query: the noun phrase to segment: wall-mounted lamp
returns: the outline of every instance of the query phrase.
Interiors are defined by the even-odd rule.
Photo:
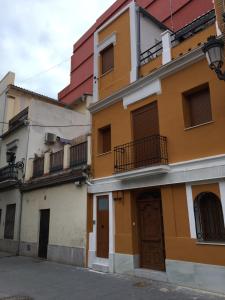
[[[224,74],[221,70],[222,67],[224,62],[224,43],[222,39],[218,39],[214,36],[210,36],[207,41],[202,48],[203,53],[204,52],[208,62],[210,68],[215,71],[215,72],[220,80],[224,80],[225,82],[225,71]]]

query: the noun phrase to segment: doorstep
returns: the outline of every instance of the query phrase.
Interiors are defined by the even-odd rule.
[[[92,263],[92,267],[91,267],[93,270],[105,273],[109,273],[109,261],[108,259],[100,258],[96,257],[95,261]]]
[[[134,270],[134,274],[136,277],[140,277],[152,280],[155,280],[164,282],[168,282],[168,277],[166,272],[151,270],[152,269],[136,268]]]

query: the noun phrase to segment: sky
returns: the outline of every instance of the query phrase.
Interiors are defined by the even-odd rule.
[[[89,28],[95,21],[115,0],[89,0],[85,1],[71,0],[0,0],[0,81],[9,70],[16,74],[16,79],[15,84],[22,87],[48,96],[57,99],[57,93],[69,84],[70,76],[70,59],[73,49],[73,45]]]

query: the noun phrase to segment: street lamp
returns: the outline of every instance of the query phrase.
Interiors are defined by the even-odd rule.
[[[218,39],[214,36],[210,36],[207,41],[202,48],[203,53],[204,52],[208,62],[210,68],[215,71],[215,72],[220,80],[224,80],[225,82],[225,73],[222,72],[221,69],[223,65],[224,61],[224,43],[222,39]]]

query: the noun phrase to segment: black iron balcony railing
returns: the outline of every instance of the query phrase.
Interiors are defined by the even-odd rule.
[[[159,42],[155,44],[151,47],[145,51],[140,54],[140,62],[141,64],[145,64],[149,62],[151,60],[155,58],[162,53],[162,41],[159,41]]]
[[[70,167],[74,167],[82,165],[87,163],[87,142],[84,142],[73,146],[71,146],[70,151]]]
[[[18,169],[13,166],[7,166],[5,167],[0,169],[0,182],[1,182],[12,179],[17,180],[18,178]]]
[[[42,157],[38,157],[34,159],[33,164],[33,178],[39,177],[43,175],[44,173],[44,156]]]
[[[215,10],[212,10],[194,20],[192,23],[188,24],[184,27],[171,35],[172,39],[172,45],[176,42],[181,42],[186,39],[192,36],[206,28],[208,26],[214,23],[216,18],[215,14]]]
[[[62,150],[59,151],[54,153],[51,153],[50,158],[50,173],[51,173],[59,171],[63,169],[63,165],[64,151]]]
[[[117,146],[114,149],[114,169],[115,173],[124,172],[132,170],[138,168],[159,165],[163,164],[164,165],[168,164],[167,143],[167,138],[163,136],[157,135],[152,135],[154,136],[149,136],[139,140],[136,140],[132,142]]]

